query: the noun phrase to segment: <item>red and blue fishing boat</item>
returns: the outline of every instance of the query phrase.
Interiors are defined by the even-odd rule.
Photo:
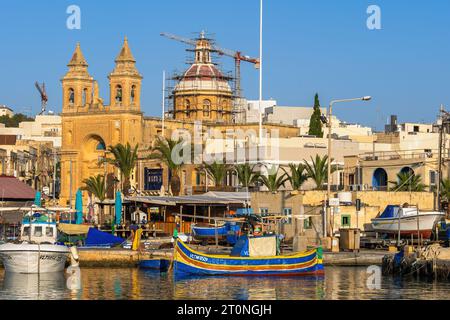
[[[176,241],[174,249],[174,262],[173,269],[176,275],[217,276],[299,276],[324,275],[322,255],[322,249],[319,247],[305,252],[288,255],[277,255],[276,251],[271,256],[255,256],[258,252],[262,253],[271,251],[269,243],[277,242],[276,237],[272,237],[272,239],[263,239],[249,238],[243,235],[239,240],[230,255],[214,255],[202,253],[194,250],[179,239]]]

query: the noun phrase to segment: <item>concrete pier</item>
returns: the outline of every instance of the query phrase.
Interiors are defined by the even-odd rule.
[[[167,259],[172,259],[173,253],[173,249],[164,249],[141,252],[124,249],[97,249],[79,249],[78,252],[80,259],[80,267],[96,267],[100,268],[117,267],[137,267],[141,260],[162,258]],[[337,253],[327,252],[323,253],[324,266],[361,266],[382,265],[383,257],[390,254],[386,251],[370,250],[356,252],[341,252]],[[217,248],[214,246],[207,247],[197,246],[193,246],[195,250],[201,251],[206,253],[215,254],[228,254],[229,248],[221,247]],[[2,267],[0,262],[0,268]]]

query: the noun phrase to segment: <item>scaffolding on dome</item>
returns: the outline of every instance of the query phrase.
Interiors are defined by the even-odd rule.
[[[166,85],[165,100],[168,107],[167,118],[172,119],[180,118],[179,114],[185,114],[184,119],[195,119],[196,112],[203,112],[205,117],[215,112],[217,116],[214,121],[221,123],[231,122],[232,123],[241,123],[245,121],[242,116],[245,111],[242,95],[242,91],[240,83],[240,60],[251,62],[257,65],[258,61],[247,56],[243,56],[240,52],[236,52],[218,47],[215,41],[212,37],[201,32],[199,37],[194,39],[186,39],[173,35],[164,33],[160,34],[171,39],[179,41],[195,47],[195,49],[189,48],[185,51],[195,53],[194,59],[198,59],[198,51],[203,50],[198,48],[199,43],[208,46],[205,51],[211,54],[209,63],[221,70],[221,64],[213,61],[220,61],[219,58],[225,55],[234,57],[236,61],[235,76],[230,72],[225,73],[221,71],[213,76],[215,87],[208,89],[217,98],[217,102],[211,104],[209,109],[205,110],[198,101],[200,94],[192,94],[192,92],[200,91],[202,83],[200,78],[195,81],[191,81],[190,93],[185,96],[189,96],[190,105],[197,107],[193,108],[186,106],[182,108],[176,108],[176,97],[184,101],[183,95],[176,91],[177,85],[185,78],[187,73],[197,60],[186,59],[186,63],[191,67],[183,73],[176,71],[166,79]],[[231,96],[220,87],[219,84],[225,82],[231,87]],[[231,99],[231,106],[226,105],[226,99]],[[225,122],[224,118],[231,118]],[[200,42],[205,40],[205,44]]]

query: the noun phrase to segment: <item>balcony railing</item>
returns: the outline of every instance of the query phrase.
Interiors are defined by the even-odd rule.
[[[420,160],[433,159],[438,157],[438,151],[429,150],[431,151],[426,151],[420,150],[422,151],[400,151],[396,152],[394,151],[388,152],[384,152],[368,153],[360,155],[359,158],[362,161],[381,161],[404,160]]]

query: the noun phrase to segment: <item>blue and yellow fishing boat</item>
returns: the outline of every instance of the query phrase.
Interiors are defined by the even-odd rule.
[[[283,256],[274,254],[273,256],[260,256],[256,257],[252,256],[252,248],[251,239],[244,237],[237,242],[237,244],[231,255],[226,256],[222,255],[212,255],[199,252],[194,250],[178,239],[174,248],[174,262],[173,269],[176,275],[218,276],[282,276],[323,275],[324,272],[321,247],[306,252]],[[265,242],[263,251],[267,249],[267,241]],[[234,256],[238,250],[241,256]]]

